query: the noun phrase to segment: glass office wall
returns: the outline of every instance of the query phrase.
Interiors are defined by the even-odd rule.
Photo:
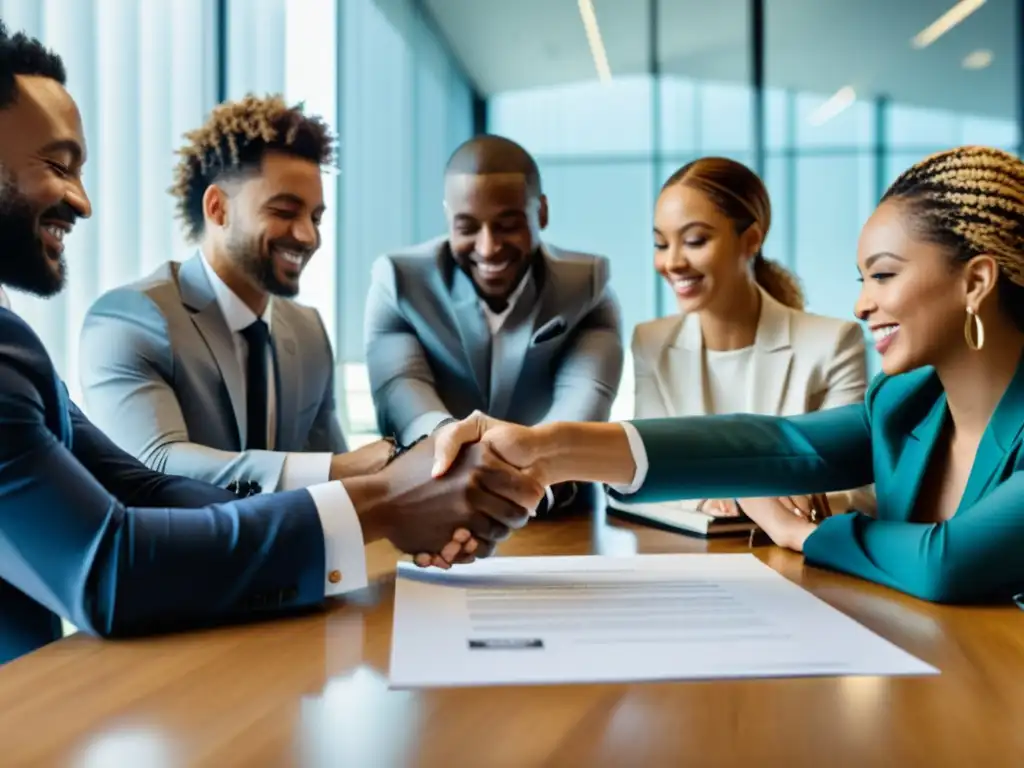
[[[1015,0],[991,0],[951,27],[954,16],[945,16],[957,3],[820,0],[791,0],[765,4],[765,78],[770,93],[779,93],[788,106],[780,110],[768,110],[767,173],[777,211],[794,226],[788,246],[792,264],[806,285],[811,310],[837,314],[851,311],[858,292],[855,265],[858,232],[889,183],[906,168],[931,153],[961,144],[988,144],[1017,152],[1020,140],[1017,117],[1020,76],[1017,72],[1019,7]],[[876,370],[878,361],[872,352],[871,363]]]
[[[549,237],[560,246],[605,254],[612,260],[612,282],[623,304],[626,338],[637,322],[674,311],[672,296],[653,274],[649,222],[659,183],[682,164],[702,155],[725,155],[759,168],[773,199],[773,221],[764,252],[795,270],[805,286],[810,311],[850,318],[857,293],[855,254],[860,229],[887,184],[902,170],[933,151],[965,143],[991,144],[1016,152],[1019,147],[1019,3],[1014,0],[990,0],[956,25],[941,24],[919,37],[956,3],[916,0],[894,3],[877,0],[786,0],[757,3],[739,0],[627,3],[620,0],[599,0],[593,3],[613,78],[599,83],[595,69],[572,80],[492,93],[489,101],[488,130],[515,138],[537,155],[553,209]],[[631,15],[630,29],[642,28],[654,12],[656,23],[628,42],[621,32],[623,16]],[[632,393],[628,377],[615,407],[618,415],[630,413]],[[574,61],[591,56],[584,36],[577,33]],[[752,58],[755,50],[764,50],[759,69]],[[755,114],[759,94],[762,113],[760,131]]]

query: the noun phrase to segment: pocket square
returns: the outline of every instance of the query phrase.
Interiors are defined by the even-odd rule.
[[[543,326],[534,334],[533,343],[538,344],[551,340],[562,334],[567,330],[567,326],[563,318],[557,316]]]

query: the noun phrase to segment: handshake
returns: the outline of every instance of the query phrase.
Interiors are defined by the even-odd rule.
[[[447,424],[406,452],[376,475],[378,483],[371,515],[360,515],[367,539],[386,538],[401,551],[414,555],[417,565],[448,568],[454,563],[465,563],[493,554],[497,544],[525,525],[545,496],[547,488],[555,481],[540,459],[545,427],[530,428],[503,422],[476,413],[459,422]]]

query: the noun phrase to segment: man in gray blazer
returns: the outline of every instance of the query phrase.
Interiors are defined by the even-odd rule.
[[[609,265],[603,257],[561,250],[540,241],[549,216],[535,160],[515,142],[496,136],[478,136],[459,147],[449,160],[445,175],[445,207],[449,225],[449,235],[376,260],[366,307],[366,359],[380,429],[407,442],[430,432],[446,418],[462,419],[477,409],[499,419],[530,425],[550,421],[607,420],[622,372],[623,350],[618,306],[609,286]]]
[[[89,309],[82,334],[80,365],[85,403],[90,416],[116,443],[155,470],[194,478],[223,486],[235,483],[265,491],[286,490],[373,472],[384,466],[394,446],[382,441],[348,454],[335,409],[333,353],[318,311],[290,300],[298,293],[300,272],[320,245],[319,224],[324,208],[320,166],[330,158],[330,138],[323,123],[273,99],[248,99],[219,106],[204,126],[188,136],[174,190],[189,237],[199,245],[198,252],[184,263],[168,262],[143,280],[106,293]],[[261,137],[274,135],[261,127],[269,114],[295,128],[269,141]],[[253,126],[260,128],[258,135],[246,133]]]

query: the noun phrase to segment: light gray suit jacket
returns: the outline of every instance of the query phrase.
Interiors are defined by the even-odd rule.
[[[529,425],[559,420],[607,420],[619,385],[624,357],[618,304],[608,284],[610,266],[605,258],[544,247],[544,256],[501,329],[500,359],[491,361],[491,335],[471,279],[454,264],[446,239],[442,238],[379,258],[373,265],[371,286],[366,307],[366,354],[369,376],[380,429],[408,441],[419,436],[408,433],[411,424],[422,415],[437,411],[461,419],[477,409],[501,419]]]
[[[333,353],[319,314],[292,301],[275,298],[272,305],[272,347],[276,362],[276,451],[240,450],[245,444],[244,377],[229,330],[199,255],[183,263],[170,261],[139,282],[110,291],[99,298],[87,313],[81,338],[80,371],[86,409],[91,419],[122,448],[157,471],[195,478],[223,486],[233,481],[257,482],[265,492],[277,489],[287,452],[345,452],[346,445],[335,413]]]

